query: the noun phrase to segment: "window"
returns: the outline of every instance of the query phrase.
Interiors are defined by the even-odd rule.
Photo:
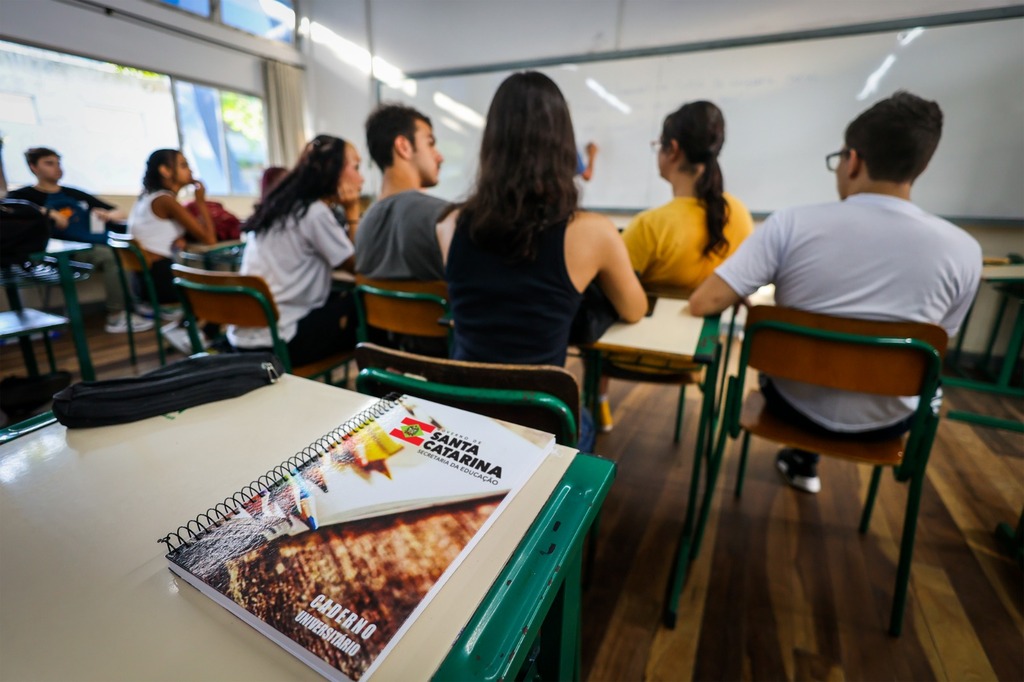
[[[195,176],[203,181],[211,194],[257,195],[261,173],[267,164],[267,148],[263,104],[259,98],[206,86],[175,80],[174,90],[181,130],[182,150],[192,166]]]
[[[295,19],[294,5],[292,0],[220,0],[220,18],[223,23],[257,35],[288,43],[294,43]]]
[[[61,154],[65,175],[63,182],[95,193],[134,194],[139,193],[146,158],[153,150],[164,147],[178,148],[178,140],[170,78],[165,75],[0,41],[0,133],[4,138],[5,170],[10,187],[16,187],[36,182],[20,154],[30,147],[41,146],[53,148]]]
[[[205,17],[210,17],[211,11],[210,0],[159,0],[165,4],[171,5],[183,10]]]
[[[198,178],[206,182],[210,195],[258,195],[259,179],[268,161],[264,103],[257,97],[178,80],[167,75],[0,41],[0,134],[4,139],[4,169],[11,188],[36,182],[21,155],[27,148],[41,146],[55,149],[61,156],[65,174],[62,183],[100,194],[133,195],[139,193],[146,159],[157,148],[181,148]]]
[[[204,17],[213,18],[225,24],[256,35],[291,44],[294,43],[295,15],[293,0],[217,0],[211,4],[211,0],[159,0],[163,3]]]

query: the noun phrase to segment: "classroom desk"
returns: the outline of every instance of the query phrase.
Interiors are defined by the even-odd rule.
[[[71,266],[72,255],[90,250],[93,245],[89,243],[50,238],[44,252],[32,256],[37,259],[50,255],[56,261],[57,281],[61,285],[79,365],[80,373],[83,380],[94,380],[95,374],[88,348],[86,333],[75,286],[76,282],[84,277],[81,272]],[[5,280],[4,284],[12,310],[22,310],[22,305],[18,288],[43,284],[54,283],[49,277],[37,278],[28,273],[22,282]]]
[[[373,398],[288,375],[276,383],[236,398],[124,425],[71,431],[54,422],[0,446],[0,680],[245,680],[320,679],[316,672],[171,573],[157,539],[374,402]],[[374,676],[378,679],[424,680],[443,663],[440,678],[511,678],[524,660],[546,614],[544,637],[565,636],[553,643],[547,673],[552,679],[578,677],[579,561],[583,538],[609,488],[614,464],[560,447],[545,462],[455,572]]]
[[[711,461],[713,437],[717,422],[716,390],[721,362],[722,343],[720,337],[718,315],[702,318],[693,317],[688,312],[688,301],[671,298],[658,298],[652,313],[634,324],[616,323],[595,343],[584,348],[587,359],[585,385],[593,409],[600,377],[602,356],[609,353],[642,353],[646,363],[655,368],[660,364],[693,362],[705,365],[704,378],[700,385],[703,396],[686,512],[669,580],[664,618],[668,627],[674,627],[677,616],[678,604],[690,562],[697,557],[717,475],[717,466]],[[697,500],[705,459],[707,463],[705,488],[698,517]]]
[[[182,264],[194,267],[200,266],[207,270],[221,270],[238,271],[244,252],[245,243],[240,240],[229,240],[217,242],[211,245],[201,244],[189,244],[179,255]]]
[[[942,382],[947,386],[991,393],[1008,397],[1024,398],[1024,389],[1010,386],[1013,372],[1024,345],[1024,264],[984,265],[980,280],[999,289],[1002,298],[979,369],[987,373],[988,367],[1006,309],[1013,298],[1018,299],[1018,309],[1002,363],[997,374],[992,381],[982,381],[956,377],[945,377]],[[951,419],[992,427],[1024,432],[1024,425],[1017,421],[962,411],[949,411],[946,416]],[[958,372],[963,342],[973,307],[973,303],[962,324],[956,346],[949,358],[949,366],[954,372]]]

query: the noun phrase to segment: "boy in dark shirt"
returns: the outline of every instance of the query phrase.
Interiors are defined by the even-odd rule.
[[[43,147],[34,147],[25,152],[26,161],[37,182],[34,186],[29,186],[8,192],[9,198],[29,201],[39,206],[48,219],[52,237],[101,245],[75,257],[103,272],[106,291],[107,321],[104,329],[110,333],[122,333],[128,330],[128,321],[124,309],[124,296],[112,250],[106,246],[106,229],[92,232],[93,217],[102,225],[111,220],[122,219],[126,216],[114,206],[78,189],[60,186],[59,182],[63,175],[59,156],[56,151]],[[132,331],[143,331],[152,328],[152,322],[141,317],[132,316]]]

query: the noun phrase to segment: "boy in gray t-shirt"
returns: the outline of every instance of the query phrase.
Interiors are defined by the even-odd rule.
[[[443,200],[423,194],[420,190],[437,185],[442,157],[437,148],[430,120],[412,107],[396,104],[385,104],[377,108],[366,121],[367,141],[370,155],[383,173],[382,189],[378,200],[363,217],[356,234],[356,273],[375,279],[436,280],[444,278],[442,259],[435,226],[449,204]]]

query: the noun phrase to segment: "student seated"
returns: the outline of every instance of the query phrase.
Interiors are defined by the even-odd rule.
[[[638,321],[647,310],[646,296],[630,265],[627,251],[612,222],[603,216],[578,210],[574,134],[568,108],[560,90],[548,77],[534,71],[510,75],[499,87],[489,109],[480,151],[478,178],[473,194],[441,224],[441,235],[454,322],[454,359],[499,363],[565,365],[570,327],[585,288],[595,277],[621,317],[628,322]],[[586,415],[581,426],[580,449],[592,449],[594,428]]]
[[[382,104],[366,120],[367,145],[372,158],[383,173],[381,192],[377,200],[362,217],[356,241],[356,272],[372,279],[426,281],[443,280],[444,272],[437,230],[438,222],[450,206],[447,201],[428,195],[421,190],[437,185],[443,157],[437,149],[430,119],[415,109],[401,104]],[[425,355],[448,357],[448,347],[445,339],[405,336],[370,330],[374,342]]]
[[[901,90],[863,112],[847,126],[841,149],[825,157],[828,169],[835,172],[840,201],[777,211],[692,294],[689,312],[699,316],[721,312],[770,282],[774,284],[777,305],[823,314],[873,320],[900,320],[935,323],[955,335],[970,306],[978,286],[982,264],[981,248],[974,238],[956,226],[919,208],[910,201],[912,184],[925,169],[940,140],[943,116],[938,105]],[[769,408],[785,418],[803,420],[809,427],[868,440],[886,439],[908,431],[916,400],[838,391],[762,375],[761,387]],[[777,456],[777,467],[791,486],[812,493],[819,492],[818,454],[785,447]]]
[[[356,273],[375,279],[416,280],[423,281],[444,279],[444,272],[437,232],[437,224],[449,205],[447,201],[425,194],[421,190],[437,185],[443,157],[437,149],[430,119],[411,107],[397,104],[386,104],[377,108],[366,121],[367,144],[372,160],[383,172],[381,193],[377,200],[362,217],[356,241]]]
[[[92,232],[93,218],[101,223],[124,218],[124,213],[112,205],[84,191],[59,184],[63,174],[60,155],[54,150],[44,147],[32,147],[25,152],[25,158],[30,170],[37,180],[36,184],[11,191],[7,197],[28,201],[41,207],[49,223],[51,236],[55,238],[103,245],[75,255],[76,260],[92,264],[95,270],[103,274],[106,297],[107,318],[104,330],[109,333],[124,333],[129,329],[124,297],[114,253],[106,245],[106,230]],[[144,331],[152,328],[152,322],[134,315],[131,319],[132,331]]]
[[[671,185],[673,199],[662,206],[642,212],[631,221],[622,235],[633,267],[645,287],[667,287],[693,290],[749,236],[753,229],[753,220],[745,205],[735,197],[725,192],[723,174],[718,158],[725,141],[725,122],[720,108],[708,101],[688,102],[664,119],[661,135],[651,146],[657,146],[657,164],[660,176]],[[610,431],[613,424],[607,393],[607,379],[603,377],[599,392],[598,423],[602,431]]]
[[[345,225],[340,225],[332,206],[342,206],[344,216],[357,212],[363,179],[359,170],[360,158],[356,149],[341,138],[319,134],[305,148],[296,166],[279,181],[245,225],[248,236],[240,270],[241,275],[257,275],[267,282],[279,311],[278,334],[287,345],[293,367],[318,361],[355,345],[356,316],[352,299],[348,292],[331,292],[331,271],[342,266],[352,270],[354,249]],[[230,344],[241,349],[265,349],[273,346],[269,329],[230,326],[227,331]]]
[[[205,187],[201,181],[193,178],[188,162],[179,150],[161,149],[150,154],[142,182],[143,190],[128,217],[128,231],[141,248],[157,257],[149,266],[159,303],[177,304],[180,300],[174,288],[171,266],[178,252],[184,248],[187,238],[202,244],[214,244],[216,240],[214,228],[205,200]],[[196,219],[177,199],[178,192],[189,184],[195,187],[195,204],[200,216]]]

